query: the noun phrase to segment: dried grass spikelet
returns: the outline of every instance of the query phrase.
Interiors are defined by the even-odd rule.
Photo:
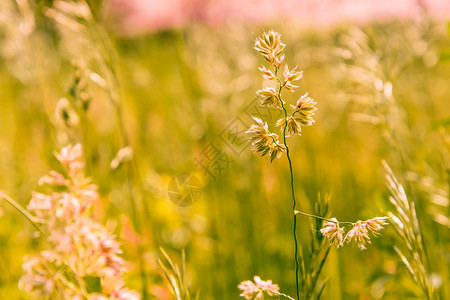
[[[300,80],[303,76],[303,71],[297,71],[297,66],[290,70],[289,69],[288,65],[286,63],[285,68],[283,74],[283,78],[282,85],[285,89],[291,92],[294,92],[296,87],[297,88],[299,87],[291,83],[294,81]]]
[[[281,35],[273,30],[268,31],[270,32],[264,33],[262,37],[256,39],[255,45],[254,49],[261,53],[261,54],[267,61],[273,65],[278,66],[282,63],[284,59],[283,55],[279,56],[284,49],[286,45],[281,42]]]
[[[308,93],[299,98],[295,106],[291,104],[291,107],[294,111],[293,115],[298,114],[298,120],[302,125],[303,126],[310,126],[314,124],[315,122],[313,118],[314,115],[317,110],[317,106],[316,108],[317,103],[314,99],[308,96]]]
[[[286,136],[290,136],[291,134],[296,135],[301,135],[301,124],[300,119],[292,116],[291,116],[286,119],[286,118],[279,119],[276,124],[277,128],[279,126],[282,133],[285,131]]]
[[[292,105],[293,111],[289,117],[286,110],[285,103],[282,98],[282,89],[293,92],[297,86],[292,83],[299,80],[303,77],[303,72],[297,70],[297,67],[290,69],[286,63],[282,76],[280,75],[281,66],[284,61],[284,55],[281,54],[286,45],[281,42],[281,35],[272,30],[268,32],[265,32],[262,36],[256,39],[254,48],[270,63],[274,69],[270,70],[263,65],[259,69],[262,73],[264,79],[276,81],[278,86],[274,87],[266,87],[257,91],[257,95],[261,98],[261,106],[265,106],[277,108],[283,110],[285,117],[279,120],[276,125],[280,127],[283,135],[283,140],[290,135],[301,135],[301,126],[309,126],[314,123],[313,116],[316,110],[315,106],[316,102],[306,95],[300,98],[296,106]],[[267,124],[260,119],[254,117],[256,124],[251,126],[247,132],[253,135],[250,139],[253,145],[252,150],[263,155],[269,154],[272,162],[275,158],[279,158],[286,149],[285,145],[279,143],[277,135],[269,131]]]
[[[281,109],[283,104],[282,100],[277,97],[275,88],[265,88],[256,92],[258,96],[262,97],[261,102],[261,106],[275,107]]]
[[[320,231],[324,237],[328,239],[331,243],[338,247],[343,246],[344,242],[350,243],[354,243],[362,250],[366,249],[366,244],[371,244],[371,240],[369,234],[376,236],[380,235],[379,231],[384,228],[383,226],[389,224],[385,221],[389,218],[387,217],[377,217],[364,221],[358,221],[352,224],[352,227],[343,238],[344,228],[339,228],[339,223],[336,218],[333,218],[328,221],[324,223],[323,227]]]
[[[389,218],[394,228],[398,235],[399,239],[394,249],[405,266],[414,282],[421,288],[424,295],[429,299],[435,299],[435,288],[430,280],[427,259],[422,232],[416,210],[414,201],[409,200],[403,187],[388,164],[383,160],[383,165],[386,171],[386,185],[389,190],[391,195],[389,199],[394,208],[394,212],[389,212]]]
[[[350,243],[352,242],[357,244],[357,245],[361,250],[365,250],[366,248],[366,243],[371,243],[370,238],[368,235],[368,230],[367,230],[365,222],[361,221],[358,221],[353,227],[346,235],[344,240]]]
[[[386,217],[376,217],[365,221],[366,227],[369,232],[375,236],[376,236],[380,235],[379,231],[384,228],[383,226],[388,224],[389,223],[385,221],[390,218]]]
[[[262,66],[258,68],[263,74],[263,78],[267,80],[276,80],[277,78],[273,72],[269,70],[264,66]]]
[[[334,245],[338,248],[342,246],[343,246],[343,236],[344,228],[340,228],[338,222],[336,218],[332,218],[331,221],[328,221],[323,224],[323,228],[320,231],[324,237],[328,239],[330,243]]]
[[[377,217],[364,221],[359,221],[354,224],[351,230],[350,229],[343,240],[349,243],[354,243],[362,250],[366,250],[366,244],[371,244],[371,240],[369,234],[376,236],[380,235],[379,230],[383,229],[383,225],[389,224],[385,221],[389,218],[387,217]]]
[[[317,102],[315,100],[308,96],[308,92],[298,100],[296,105],[291,105],[293,112],[291,116],[284,118],[278,120],[276,126],[281,127],[281,132],[286,134],[287,137],[292,134],[297,135],[301,135],[301,126],[312,126],[315,122],[313,118],[314,115],[317,110],[316,106]]]
[[[263,280],[258,276],[254,276],[254,282],[247,280],[240,283],[237,287],[243,292],[239,295],[249,300],[256,299],[264,299],[264,295],[265,293],[269,296],[279,295],[279,287],[277,284],[273,284],[271,280]]]
[[[275,142],[271,144],[270,143],[268,151],[266,151],[261,155],[264,155],[268,153],[270,157],[270,161],[272,162],[275,158],[280,158],[283,152],[287,150],[283,144],[279,144]]]
[[[285,151],[285,146],[279,143],[278,135],[271,133],[268,129],[267,122],[263,122],[260,118],[254,117],[253,116],[253,120],[257,123],[252,125],[246,133],[252,134],[250,140],[252,143],[252,150],[256,153],[261,153],[261,156],[269,155],[271,162],[276,158],[280,157],[283,151]]]

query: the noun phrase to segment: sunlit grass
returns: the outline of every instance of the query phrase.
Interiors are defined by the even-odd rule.
[[[183,266],[183,276],[187,276],[192,299],[198,293],[200,299],[238,299],[238,284],[256,275],[277,283],[283,293],[293,296],[296,289],[293,256],[292,215],[289,167],[283,159],[268,162],[254,156],[248,148],[238,155],[219,136],[237,116],[249,126],[252,120],[245,110],[264,83],[257,68],[262,63],[253,47],[255,38],[271,27],[283,34],[288,60],[305,72],[297,93],[302,95],[309,91],[318,103],[314,126],[305,129],[300,138],[289,139],[299,211],[313,213],[318,202],[318,194],[330,194],[329,212],[339,220],[365,220],[389,211],[398,214],[392,207],[381,161],[385,159],[403,186],[408,200],[415,205],[424,248],[420,254],[425,270],[420,280],[414,278],[404,263],[414,257],[390,225],[363,253],[356,247],[332,248],[318,280],[320,286],[326,283],[321,299],[422,299],[426,293],[431,299],[445,299],[449,297],[448,237],[449,200],[448,196],[449,136],[448,132],[450,83],[449,63],[441,53],[448,50],[448,36],[443,25],[427,21],[413,22],[400,21],[354,27],[349,25],[325,31],[295,28],[287,24],[271,24],[267,27],[231,24],[213,28],[198,24],[180,29],[131,38],[119,37],[106,29],[100,20],[90,23],[75,18],[77,26],[68,29],[43,7],[19,11],[11,0],[1,5],[1,33],[2,48],[0,64],[0,190],[26,208],[40,177],[51,169],[60,169],[53,153],[69,143],[82,143],[85,150],[86,173],[99,187],[100,200],[92,208],[94,217],[117,234],[128,263],[127,286],[145,294],[148,299],[172,299],[158,259],[166,266],[166,276],[172,276],[166,264],[172,258],[173,271]],[[33,299],[18,288],[24,256],[43,250],[34,237],[37,231],[30,222],[4,200],[0,205],[0,299]],[[192,206],[185,208],[174,205],[167,196],[167,186],[174,175],[185,172],[194,174],[205,184],[201,198]],[[214,181],[198,166],[195,158],[212,142],[233,161]],[[315,243],[309,236],[321,230],[305,218],[299,216],[298,234],[305,250]],[[78,118],[75,123],[61,121],[61,98],[66,98]],[[111,162],[126,145],[133,148],[132,156],[111,169]],[[31,30],[21,32],[11,24],[26,17]],[[319,256],[305,257],[306,268],[318,269]],[[295,95],[286,94],[286,102],[296,103]],[[427,292],[422,283],[433,286],[434,293]],[[169,254],[162,257],[160,246]],[[183,250],[186,257],[178,263]],[[275,125],[275,116],[269,123]]]

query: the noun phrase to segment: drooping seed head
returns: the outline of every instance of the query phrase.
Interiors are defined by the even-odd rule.
[[[358,247],[362,250],[366,250],[366,243],[371,243],[370,238],[368,234],[368,230],[366,224],[366,222],[360,221],[359,220],[347,234],[344,240],[348,242],[346,243],[352,243],[350,242],[356,243]]]
[[[367,230],[375,236],[380,235],[379,231],[385,227],[382,226],[389,224],[389,223],[385,221],[389,218],[387,217],[376,217],[365,221]]]
[[[343,235],[344,229],[339,227],[339,226],[338,222],[336,218],[335,218],[330,219],[334,222],[328,221],[323,224],[323,228],[320,231],[324,237],[328,239],[329,240],[331,244],[333,244],[338,248],[342,246],[343,244]]]
[[[301,97],[297,102],[296,106],[291,106],[294,110],[295,112],[299,114],[299,120],[303,126],[310,126],[314,124],[315,122],[313,118],[314,115],[317,110],[317,106],[316,108],[317,103],[314,99],[308,96],[308,93],[307,93]]]

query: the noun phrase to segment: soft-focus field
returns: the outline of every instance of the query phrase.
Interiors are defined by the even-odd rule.
[[[22,2],[5,0],[0,6],[0,189],[26,208],[41,176],[53,169],[60,169],[53,153],[68,144],[82,143],[85,152],[86,173],[99,188],[100,200],[93,204],[92,216],[117,235],[127,262],[126,285],[140,292],[142,299],[172,299],[159,261],[161,246],[178,266],[184,249],[186,257],[186,273],[193,296],[199,291],[199,299],[239,299],[238,283],[257,275],[277,283],[283,292],[295,296],[295,289],[289,168],[285,157],[270,162],[253,154],[250,149],[230,147],[230,128],[244,129],[252,123],[249,112],[276,123],[278,111],[258,109],[255,92],[264,85],[258,68],[264,62],[253,48],[255,39],[271,27],[282,34],[287,63],[304,71],[298,93],[284,96],[293,103],[296,95],[308,92],[319,103],[314,126],[305,128],[301,137],[291,137],[289,142],[295,175],[296,191],[300,210],[313,213],[318,196],[331,195],[330,214],[340,220],[364,220],[396,211],[390,202],[382,160],[387,162],[405,188],[409,201],[415,202],[425,250],[425,272],[429,283],[435,287],[434,299],[450,299],[449,275],[450,181],[450,45],[446,22],[426,19],[381,21],[358,26],[347,24],[324,29],[304,28],[281,21],[263,25],[227,23],[211,26],[200,23],[133,37],[116,36],[112,23],[103,24],[95,7],[93,19],[66,14],[61,19],[59,9],[50,10],[43,2],[30,8]],[[427,299],[394,250],[395,244],[405,253],[411,253],[390,224],[364,252],[350,245],[337,249],[333,247],[319,279],[320,283],[328,281],[321,299]],[[0,203],[0,299],[36,299],[18,288],[24,257],[47,247],[43,237],[36,237],[35,227],[5,201]],[[200,199],[191,207],[179,207],[168,198],[168,184],[179,173],[194,174],[204,185]],[[306,252],[310,243],[311,219],[298,217],[298,235]],[[132,161],[123,161],[117,169],[110,166],[119,150],[128,145],[133,149]],[[224,154],[222,161],[206,161],[203,151],[212,147]],[[73,108],[65,110],[60,98],[67,98]],[[89,107],[76,106],[82,99],[89,99]],[[202,168],[199,159],[205,164],[209,173]]]

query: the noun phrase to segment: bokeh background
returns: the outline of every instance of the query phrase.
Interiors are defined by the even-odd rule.
[[[247,148],[230,147],[230,128],[240,133],[251,123],[250,114],[259,114],[275,124],[277,111],[258,110],[255,93],[264,83],[257,68],[263,61],[253,49],[254,40],[266,30],[273,29],[282,34],[287,62],[305,71],[298,93],[285,96],[291,102],[307,91],[318,103],[315,125],[304,130],[301,137],[290,138],[299,208],[312,213],[319,194],[331,196],[331,214],[341,220],[353,221],[385,215],[390,209],[381,161],[386,160],[397,174],[417,206],[429,258],[429,273],[441,299],[449,299],[449,198],[450,50],[448,24],[450,3],[444,0],[400,1],[299,1],[113,0],[88,3],[88,10],[68,11],[57,1],[2,0],[0,11],[0,189],[26,207],[39,178],[58,165],[52,153],[68,143],[81,142],[85,149],[88,172],[100,189],[101,201],[95,205],[93,215],[117,234],[129,263],[128,283],[151,299],[171,299],[157,261],[162,246],[178,264],[182,249],[186,251],[186,266],[192,292],[200,292],[200,299],[239,299],[238,283],[257,275],[277,282],[285,293],[295,293],[289,168],[285,157],[273,162],[256,156]],[[389,227],[364,252],[352,246],[331,250],[320,281],[329,280],[322,299],[422,299],[421,293],[394,252],[396,233]],[[5,203],[0,203],[0,299],[30,299],[17,288],[23,256],[37,251],[41,246],[30,223]],[[182,208],[169,200],[167,186],[180,173],[194,174],[202,183],[201,196],[194,205]],[[74,90],[83,92],[90,105],[86,111],[74,105],[72,118],[61,120],[61,97],[75,103]],[[114,170],[110,164],[118,151],[126,145],[133,147],[133,160]],[[310,220],[299,217],[299,235],[306,252],[310,241]],[[222,162],[210,161],[206,170],[198,161],[211,146],[221,154]],[[128,195],[129,185],[133,185],[134,195]]]

